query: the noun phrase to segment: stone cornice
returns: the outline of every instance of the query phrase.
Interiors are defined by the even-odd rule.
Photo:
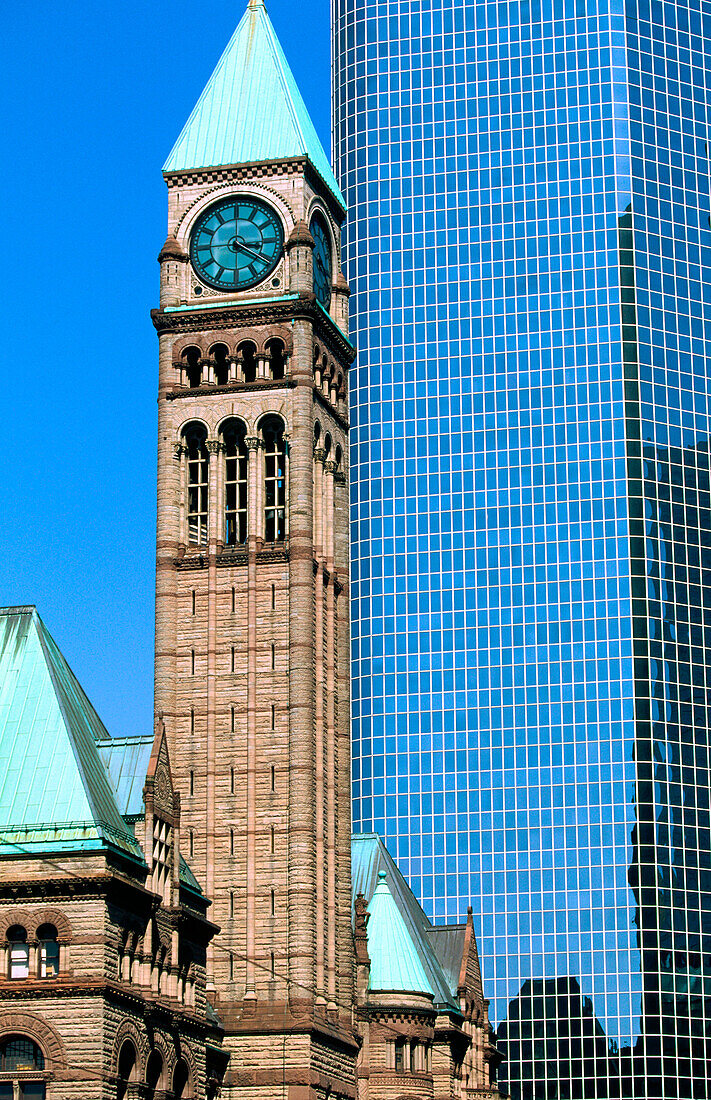
[[[304,176],[313,184],[317,184],[316,190],[329,209],[336,222],[340,225],[344,219],[345,211],[332,193],[329,187],[307,157],[301,156],[280,158],[279,160],[215,166],[207,166],[162,173],[169,189],[209,183],[236,184],[267,178],[272,179],[280,175],[291,177]]]
[[[329,316],[320,306],[314,294],[303,292],[294,297],[272,298],[266,300],[252,299],[227,304],[196,308],[183,308],[171,310],[155,309],[151,311],[152,322],[159,334],[199,333],[207,329],[211,331],[267,324],[277,321],[289,322],[295,319],[311,320],[320,339],[325,341],[332,348],[339,359],[347,366],[355,360],[356,350]]]
[[[193,388],[183,387],[166,391],[165,399],[169,401],[183,398],[206,397],[214,395],[236,394],[244,392],[252,392],[262,390],[269,390],[281,388],[294,388],[296,384],[295,379],[288,377],[276,380],[266,379],[248,383],[242,382],[236,382],[221,386],[215,385],[206,385]]]
[[[140,986],[133,986],[123,982],[98,978],[60,977],[51,979],[0,980],[0,1007],[5,1002],[31,1001],[40,1004],[46,999],[89,997],[105,997],[110,1000],[132,1006],[132,1010],[147,1019],[190,1029],[195,1035],[218,1031],[211,1023],[197,1015],[194,1011],[176,1001],[158,997],[150,990]]]

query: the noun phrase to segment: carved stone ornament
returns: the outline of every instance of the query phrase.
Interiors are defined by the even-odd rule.
[[[327,460],[324,464],[325,471],[331,474],[335,474],[338,468],[338,464],[333,460]]]
[[[172,801],[170,784],[166,768],[160,767],[156,769],[155,782],[155,789],[158,800],[164,805],[169,805]]]
[[[255,451],[259,448],[260,444],[260,439],[257,437],[246,437],[244,441],[247,449],[251,451]]]
[[[210,456],[216,455],[221,451],[222,445],[219,440],[207,440],[205,444],[207,451]]]

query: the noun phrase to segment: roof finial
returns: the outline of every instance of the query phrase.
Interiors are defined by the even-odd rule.
[[[260,8],[265,8],[264,0],[249,0],[248,6],[249,10],[256,10]]]

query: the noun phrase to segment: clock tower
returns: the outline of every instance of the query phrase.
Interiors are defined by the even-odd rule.
[[[155,697],[157,714],[165,725],[174,779],[182,799],[181,846],[212,903],[211,917],[220,928],[208,961],[208,994],[224,1029],[230,1060],[221,1096],[296,1099],[355,1096],[355,1048],[351,1020],[353,965],[350,919],[350,810],[347,371],[355,353],[347,337],[348,289],[338,261],[343,199],[261,0],[250,4],[163,168],[168,190],[168,237],[161,251],[161,307],[152,314],[160,344]]]

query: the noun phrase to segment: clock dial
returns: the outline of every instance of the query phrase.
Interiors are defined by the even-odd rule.
[[[233,197],[216,203],[200,215],[192,233],[190,251],[192,265],[199,277],[210,286],[219,290],[245,289],[260,283],[275,267],[281,255],[283,246],[283,230],[281,221],[269,205],[251,197]]]
[[[322,215],[316,212],[311,220],[310,231],[315,243],[314,254],[314,291],[318,299],[326,309],[330,305],[332,281],[332,256],[330,235]]]

